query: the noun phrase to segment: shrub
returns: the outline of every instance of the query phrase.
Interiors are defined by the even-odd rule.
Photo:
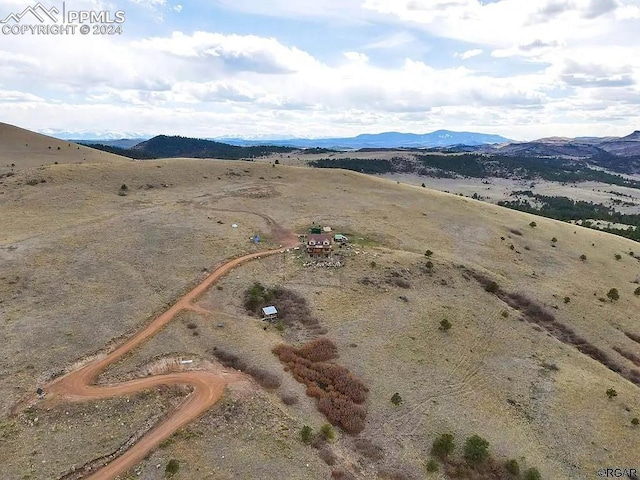
[[[222,291],[223,290],[223,286],[221,285],[217,285],[216,288],[218,291]]]
[[[331,442],[335,440],[336,436],[335,431],[332,425],[328,423],[326,423],[321,427],[320,431],[322,435],[322,436],[326,441]]]
[[[632,419],[631,422],[632,425],[637,426],[640,424],[640,419],[639,419],[636,417]]]
[[[304,444],[309,445],[311,442],[313,438],[313,430],[310,426],[306,425],[304,425],[300,431],[301,439]]]
[[[370,267],[372,268],[376,268],[377,267],[377,263],[375,261],[371,261],[370,263]]]
[[[612,388],[610,388],[606,391],[606,395],[607,395],[610,400],[618,395],[616,390]]]
[[[508,460],[505,464],[505,468],[507,472],[514,476],[518,476],[520,472],[520,468],[518,462],[514,459],[510,459],[512,460]]]
[[[634,295],[639,296],[640,296],[640,287],[639,287],[635,289],[634,294]]]
[[[432,459],[427,462],[426,469],[429,473],[437,472],[439,468],[438,463],[434,460]]]
[[[283,393],[280,398],[285,405],[290,406],[298,403],[298,397],[295,395],[290,393]]]
[[[537,226],[536,222],[532,222],[528,225],[532,228],[538,227]]]
[[[567,296],[565,297],[564,298],[564,303],[566,304],[570,303],[571,299],[571,298]]]
[[[251,367],[247,368],[247,373],[262,387],[269,390],[277,389],[281,384],[281,380],[279,376],[270,372],[257,367]]]
[[[433,254],[434,253],[430,250],[428,250],[425,252],[425,256],[427,257],[431,257]]]
[[[485,290],[490,293],[496,293],[499,291],[499,287],[497,283],[493,281],[491,281],[485,286]]]
[[[217,347],[214,347],[212,352],[215,357],[222,363],[222,365],[228,368],[232,368],[236,370],[243,371],[247,369],[247,364],[235,354],[226,351]]]
[[[427,269],[432,269],[434,265],[433,262],[429,261],[427,261],[425,265]]]
[[[424,188],[426,188],[425,182],[424,184],[423,182],[421,186]]]
[[[485,439],[477,435],[473,435],[466,440],[464,448],[464,457],[469,465],[476,466],[488,459],[489,455],[489,442]]]
[[[187,325],[188,330],[189,329],[193,329],[192,330],[197,328],[197,325],[195,323],[191,322],[190,321]]]
[[[587,256],[584,254],[583,253],[580,257],[580,258],[582,261],[586,261],[587,260]]]
[[[168,476],[172,476],[178,473],[180,467],[179,462],[175,459],[171,459],[168,463],[165,469],[165,474]]]
[[[272,289],[268,289],[258,282],[255,282],[245,293],[244,305],[247,310],[255,314],[259,314],[262,307],[272,302],[275,297],[275,291]]]
[[[452,325],[447,319],[443,319],[440,323],[440,325],[439,330],[445,332],[446,332],[451,329]]]
[[[501,316],[504,318],[508,318],[509,316],[509,312],[506,310],[504,310],[501,312]]]
[[[559,240],[555,237],[554,236],[551,240],[552,243],[557,243],[558,241]]]
[[[382,459],[384,455],[382,448],[375,444],[370,440],[366,438],[359,438],[355,440],[354,444],[356,451],[366,458],[376,461]]]
[[[396,392],[391,398],[391,403],[397,406],[401,405],[403,402],[403,400],[399,393]]]
[[[120,188],[120,190],[125,191],[129,190],[128,189],[128,186],[126,184],[122,184]]]
[[[285,325],[283,321],[281,320],[279,320],[275,325],[276,330],[280,332],[284,332],[285,328]]]
[[[431,453],[436,457],[441,459],[445,459],[452,454],[455,448],[454,438],[452,434],[446,433],[443,434],[434,441],[432,446]]]
[[[276,159],[274,163],[277,165],[280,164],[279,159]]]
[[[612,302],[615,301],[619,300],[620,297],[619,294],[618,290],[615,288],[611,288],[607,294],[607,296]]]
[[[623,257],[619,254],[615,254],[615,259],[617,260],[621,260],[622,258]]]
[[[525,480],[541,480],[541,475],[539,471],[535,468],[529,468],[529,469],[525,471],[523,478]]]
[[[331,466],[335,465],[337,461],[337,457],[330,448],[326,447],[323,447],[319,450],[318,454],[321,459],[328,465]]]

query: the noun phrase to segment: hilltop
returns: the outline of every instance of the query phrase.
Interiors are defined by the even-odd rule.
[[[126,158],[97,150],[73,143],[56,139],[45,135],[39,134],[11,125],[0,123],[0,173],[3,174],[12,171],[54,164],[57,162],[61,164],[74,163],[104,163],[128,161]]]
[[[55,148],[37,164],[0,180],[0,261],[0,333],[0,462],[7,478],[72,479],[82,465],[111,461],[185,400],[190,389],[158,387],[144,393],[83,403],[49,404],[46,399],[12,416],[11,411],[39,386],[108,352],[165,310],[228,258],[278,247],[277,227],[304,234],[312,225],[328,225],[352,239],[341,267],[313,266],[295,249],[237,267],[156,335],[108,368],[96,381],[103,386],[164,373],[194,370],[220,372],[219,357],[243,371],[260,370],[272,382],[249,381],[227,390],[221,402],[160,445],[129,474],[142,478],[158,478],[172,459],[179,460],[178,478],[330,478],[377,478],[436,479],[441,474],[426,471],[433,441],[443,433],[454,433],[458,459],[466,437],[476,434],[488,440],[496,463],[516,458],[522,469],[536,467],[546,480],[590,478],[602,466],[632,465],[640,446],[640,428],[631,422],[640,416],[640,330],[636,313],[640,308],[640,252],[635,241],[462,197],[350,171],[231,160],[169,159],[144,161],[66,162]],[[283,341],[298,346],[319,335],[336,343],[339,363],[366,385],[366,421],[364,431],[352,436],[335,427],[336,441],[305,445],[299,433],[306,424],[316,432],[328,421],[271,350]],[[291,299],[302,298],[318,324],[313,330],[302,324],[266,325],[245,308],[246,295],[255,283],[287,289]],[[54,140],[16,130],[1,145],[47,145]],[[257,233],[262,240],[257,246],[249,240]]]

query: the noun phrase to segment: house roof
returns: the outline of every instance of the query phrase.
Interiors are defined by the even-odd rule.
[[[328,234],[309,234],[307,240],[308,241],[314,240],[317,244],[319,242],[321,243],[325,241],[330,241],[332,240],[332,236]]]
[[[277,310],[274,306],[269,306],[262,308],[263,315],[275,315],[278,313]]]

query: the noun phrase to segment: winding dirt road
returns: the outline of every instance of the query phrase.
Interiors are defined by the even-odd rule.
[[[220,374],[204,371],[191,371],[146,377],[114,385],[98,386],[94,384],[99,375],[110,365],[157,333],[183,310],[197,309],[193,302],[223,276],[235,268],[248,261],[283,252],[299,243],[297,236],[285,230],[269,217],[258,215],[266,219],[275,237],[285,246],[277,249],[245,255],[228,261],[214,271],[170,308],[121,345],[102,358],[98,358],[77,370],[60,377],[44,387],[48,402],[56,403],[69,402],[80,402],[134,394],[154,387],[184,385],[191,386],[193,390],[182,404],[167,418],[156,426],[123,454],[87,478],[91,480],[112,480],[118,475],[132,468],[139,463],[164,440],[170,437],[173,433],[199,416],[216,403],[222,395],[227,384],[236,381],[246,379],[242,374],[229,372]]]

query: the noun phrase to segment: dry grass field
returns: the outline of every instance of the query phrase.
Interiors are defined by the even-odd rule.
[[[176,479],[331,478],[332,471],[350,472],[353,478],[448,478],[426,470],[432,440],[444,432],[455,433],[458,456],[466,437],[476,433],[488,440],[495,460],[517,459],[522,468],[537,467],[545,479],[591,479],[600,467],[637,467],[640,427],[631,424],[640,414],[640,387],[583,352],[559,333],[559,326],[605,354],[611,367],[627,374],[640,368],[613,348],[640,356],[640,345],[624,333],[640,335],[640,297],[633,295],[640,279],[639,245],[626,239],[444,193],[351,172],[249,162],[180,159],[134,162],[98,153],[81,164],[61,149],[39,155],[15,154],[22,145],[48,144],[39,135],[5,131],[0,138],[4,163],[15,163],[15,175],[0,179],[0,421],[0,462],[4,479],[58,479],[95,458],[112,453],[171,409],[188,392],[159,390],[132,397],[71,406],[47,406],[12,415],[12,407],[46,381],[126,337],[161,312],[228,257],[273,247],[264,213],[286,228],[302,233],[314,222],[348,234],[354,242],[342,268],[307,267],[299,250],[251,262],[232,271],[197,301],[206,312],[185,312],[153,338],[108,369],[98,381],[107,383],[174,369],[216,368],[214,349],[222,349],[280,377],[280,386],[268,391],[251,382],[232,387],[212,410],[172,437],[124,478],[162,479],[170,458],[180,461]],[[255,282],[288,288],[304,297],[340,351],[336,361],[359,377],[368,387],[366,429],[355,438],[339,431],[335,442],[319,450],[300,441],[300,429],[307,424],[317,432],[326,421],[271,350],[283,341],[298,344],[306,339],[298,332],[268,327],[243,309],[243,292]],[[484,288],[474,274],[494,280],[503,292],[525,294],[554,315],[554,323],[537,323]],[[605,294],[617,287],[620,299],[611,302]],[[248,241],[257,232],[264,238],[260,246]],[[445,333],[438,328],[444,318],[453,326]],[[404,401],[398,406],[390,401],[396,391]],[[605,392],[612,387],[618,395],[610,400]],[[363,448],[365,438],[379,448]],[[195,360],[182,366],[176,359]]]
[[[0,144],[2,148],[0,152],[0,175],[19,169],[31,168],[54,164],[106,163],[128,161],[118,156],[100,151],[19,128],[8,124],[0,123]]]

